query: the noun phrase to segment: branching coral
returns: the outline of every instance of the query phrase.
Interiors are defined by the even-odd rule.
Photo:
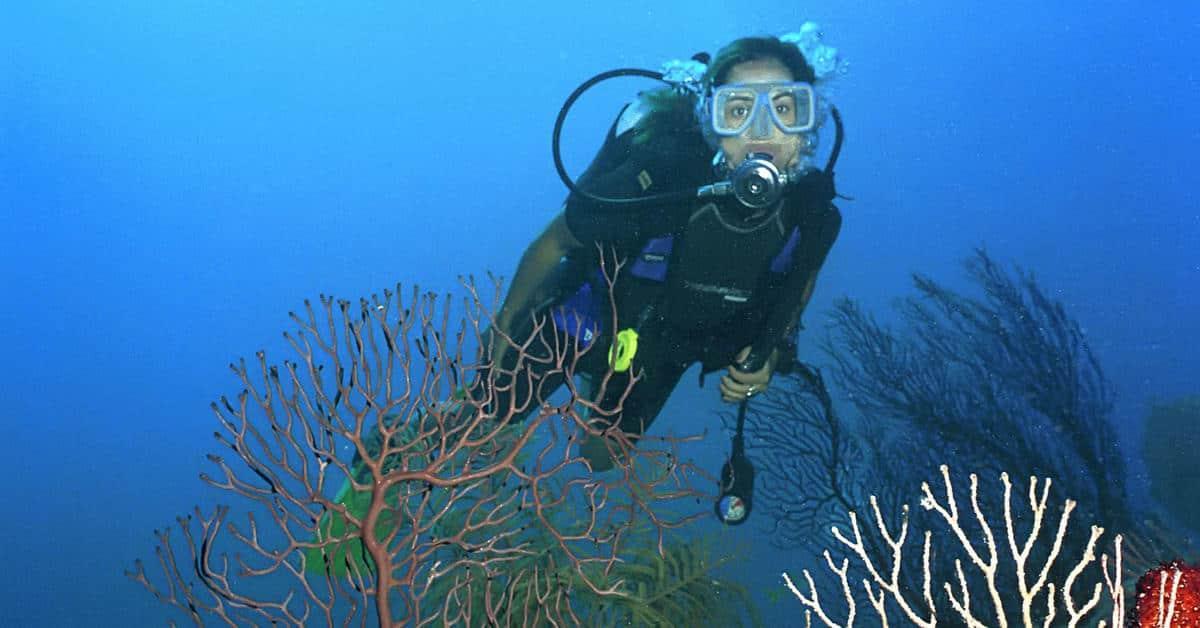
[[[1147,571],[1137,582],[1132,599],[1126,593],[1128,575],[1123,564],[1123,538],[1119,534],[1102,543],[1106,530],[1092,524],[1086,545],[1072,549],[1065,540],[1077,502],[1066,498],[1056,509],[1050,499],[1051,479],[1029,478],[1026,514],[1013,507],[1013,485],[1006,473],[999,476],[1003,488],[1002,517],[981,505],[978,476],[970,475],[969,512],[962,510],[948,467],[941,466],[942,491],[922,483],[921,509],[936,513],[935,522],[949,532],[953,543],[935,544],[933,532],[927,529],[916,544],[909,541],[910,520],[903,516],[896,530],[889,526],[873,495],[870,499],[873,526],[861,526],[856,512],[850,512],[850,535],[835,526],[831,533],[850,556],[836,560],[831,549],[823,552],[824,561],[840,586],[841,599],[823,601],[811,571],[802,569],[803,584],[799,587],[786,571],[782,576],[786,587],[805,608],[805,626],[816,621],[831,628],[851,628],[860,616],[858,598],[853,590],[860,583],[873,615],[872,624],[887,626],[896,621],[927,628],[941,624],[964,625],[973,628],[1095,625],[1101,628],[1189,628],[1200,624],[1200,567],[1174,560]],[[920,546],[919,590],[907,590],[902,583],[914,562],[903,557]],[[890,549],[886,556],[868,551],[867,539],[875,535]],[[852,561],[866,575],[857,582],[850,576]],[[954,558],[952,570],[947,569],[946,555]],[[1029,525],[1018,524],[1023,517]]]
[[[759,463],[767,513],[773,516],[773,539],[814,556],[838,542],[825,523],[839,524],[845,512],[877,512],[882,523],[930,529],[933,548],[954,545],[959,539],[930,511],[907,511],[906,499],[940,464],[980,470],[985,476],[1006,471],[1018,476],[1055,477],[1062,492],[1077,497],[1071,507],[1083,518],[1123,532],[1126,559],[1145,569],[1180,546],[1164,539],[1152,514],[1139,510],[1126,493],[1124,464],[1109,417],[1112,391],[1078,324],[1025,272],[1005,273],[983,250],[967,262],[968,273],[981,296],[961,294],[923,276],[915,276],[916,295],[902,302],[903,328],[890,330],[849,300],[837,305],[825,349],[834,363],[831,374],[837,390],[859,413],[848,419],[839,413],[816,368],[801,369],[801,376],[782,379],[772,399],[756,400],[750,423],[752,457]],[[922,599],[921,557],[906,553],[893,585],[900,595]],[[1016,573],[997,573],[994,580],[966,573],[967,590],[1017,591],[1021,585]],[[1076,527],[1063,532],[1060,551],[1082,555],[1093,542],[1087,530]],[[894,551],[884,537],[862,536],[861,551],[877,564],[884,564]],[[934,552],[930,558],[934,571],[954,569],[950,554]],[[1047,579],[1061,583],[1070,573],[1061,563],[1051,565]],[[836,581],[817,581],[815,585],[824,595],[839,594]],[[1034,516],[1014,514],[1014,524],[1021,530],[1033,525]],[[995,488],[978,496],[982,503],[997,503],[1002,496]],[[870,576],[860,566],[847,565],[849,580]],[[1031,559],[1046,560],[1051,549],[1034,545]],[[937,614],[955,613],[949,598],[940,598]],[[1016,598],[1007,598],[1004,612],[1020,614]],[[1050,504],[1048,514],[1062,517],[1064,505]],[[860,590],[858,603],[869,603]]]
[[[867,573],[861,582],[876,620],[886,626],[898,615],[909,625],[931,628],[939,624],[962,624],[972,628],[988,626],[1066,626],[1091,625],[1120,627],[1126,614],[1120,535],[1112,540],[1112,553],[1095,554],[1105,529],[1092,525],[1087,543],[1076,552],[1064,551],[1064,543],[1075,501],[1067,499],[1056,509],[1049,500],[1051,481],[1031,478],[1028,488],[1028,526],[1023,529],[1016,521],[1022,518],[1013,508],[1013,486],[1007,474],[1000,475],[1003,489],[1002,518],[982,507],[977,476],[970,475],[969,511],[962,510],[947,466],[941,468],[944,489],[938,493],[923,482],[921,508],[933,512],[957,544],[933,544],[934,533],[926,529],[916,544],[909,542],[909,517],[903,517],[897,529],[891,529],[871,497],[873,527],[890,550],[886,556],[871,555],[863,542],[869,531],[861,527],[856,513],[850,512],[850,536],[835,526],[832,533]],[[786,572],[783,576],[786,586],[806,608],[809,623],[813,615],[828,627],[853,626],[859,612],[849,571],[850,557],[837,561],[828,549],[824,554],[828,568],[839,578],[846,611],[840,615],[822,602],[809,570],[802,571],[807,591],[800,590]],[[920,546],[920,590],[907,593],[902,585],[901,572],[913,562],[903,562],[904,552]],[[948,564],[947,559],[933,560],[934,553],[950,554],[956,549],[951,574],[937,569]],[[935,598],[948,602],[951,612]]]
[[[966,264],[968,276],[983,295],[975,298],[954,291],[923,275],[913,277],[917,294],[904,300],[900,311],[906,326],[903,333],[891,332],[849,300],[837,306],[827,353],[836,362],[834,381],[869,423],[888,423],[889,435],[900,439],[917,474],[931,470],[945,452],[953,454],[955,465],[994,472],[1006,471],[1057,478],[1090,515],[1112,521],[1127,514],[1124,465],[1108,415],[1112,406],[1112,389],[1077,322],[1025,272],[1007,273],[981,249]]]
[[[668,554],[665,534],[700,515],[693,503],[712,499],[694,488],[694,469],[675,452],[680,439],[642,437],[635,448],[629,436],[587,420],[584,410],[609,416],[621,408],[600,407],[571,384],[575,365],[586,350],[569,336],[541,321],[527,339],[517,339],[518,367],[501,380],[481,347],[487,314],[471,283],[460,323],[452,324],[450,304],[416,292],[406,304],[396,292],[354,303],[326,297],[293,318],[301,332],[286,336],[298,358],[273,366],[260,351],[254,370],[244,362],[231,366],[244,391],[212,406],[223,430],[215,435],[234,460],[210,456],[220,473],[201,478],[241,504],[180,519],[182,553],[166,529],[158,533],[162,576],[154,579],[139,561],[129,576],[198,623],[212,619],[229,625],[282,624],[476,625],[585,624],[604,600],[635,599],[619,569],[629,547],[652,546],[663,561]],[[569,390],[562,399],[549,399],[536,392],[497,409],[496,387],[510,385],[513,377],[532,377],[528,361],[548,358],[552,372],[564,374]],[[593,475],[572,444],[602,434],[619,452],[617,468],[603,476]],[[534,410],[524,422],[513,420],[530,407]],[[234,524],[234,516],[245,514],[245,528]]]

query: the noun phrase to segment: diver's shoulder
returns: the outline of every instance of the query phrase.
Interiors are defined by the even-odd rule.
[[[639,92],[638,96],[623,108],[616,123],[615,134],[620,136],[631,132],[640,145],[650,139],[676,138],[690,136],[700,137],[700,130],[695,115],[695,99],[686,94],[682,94],[670,88]]]
[[[639,125],[645,120],[651,109],[650,104],[640,96],[629,103],[621,110],[616,123],[614,134],[619,137],[635,131],[639,128]]]

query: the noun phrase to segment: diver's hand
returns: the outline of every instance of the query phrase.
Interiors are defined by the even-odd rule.
[[[770,357],[762,368],[753,372],[746,372],[739,369],[737,365],[743,362],[750,354],[752,347],[748,346],[740,351],[735,359],[735,363],[728,367],[727,374],[722,376],[720,385],[722,400],[728,403],[739,403],[764,391],[769,384],[778,356],[777,351],[773,351]]]
[[[802,174],[795,188],[802,205],[808,206],[823,207],[827,206],[837,195],[836,187],[832,175],[827,173],[823,170],[815,168],[810,168]]]

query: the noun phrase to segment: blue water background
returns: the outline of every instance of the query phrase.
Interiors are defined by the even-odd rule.
[[[1181,2],[656,2],[564,3],[521,1],[447,3],[416,10],[407,3],[13,2],[0,9],[0,413],[5,445],[0,533],[0,626],[162,625],[163,609],[121,574],[135,557],[152,558],[152,530],[213,496],[197,479],[217,427],[208,402],[240,388],[225,364],[263,347],[282,359],[288,311],[322,292],[353,298],[399,283],[454,293],[464,273],[510,275],[523,248],[556,212],[565,194],[549,159],[549,135],[559,105],[576,83],[613,67],[654,67],[748,34],[780,34],[815,19],[851,64],[837,91],[849,133],[839,170],[845,222],[806,319],[814,330],[836,297],[853,296],[887,320],[892,300],[909,292],[911,271],[920,271],[962,287],[959,262],[981,243],[999,260],[1025,265],[1081,322],[1120,394],[1115,417],[1128,452],[1135,454],[1147,402],[1200,391],[1200,210],[1193,171],[1200,134],[1200,4]],[[699,461],[716,470],[728,445],[719,434],[715,386],[699,391],[688,375],[654,429],[710,432]],[[632,80],[597,91],[573,115],[563,150],[574,173],[584,167],[621,103],[647,84]],[[779,586],[779,570],[798,567],[758,539],[761,555],[739,578],[757,591]],[[785,626],[799,607],[786,598],[767,612]]]

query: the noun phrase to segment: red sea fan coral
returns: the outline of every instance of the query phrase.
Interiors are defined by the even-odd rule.
[[[1200,563],[1189,565],[1177,559],[1149,571],[1140,578],[1137,584],[1137,597],[1129,627],[1134,628],[1200,628]]]

